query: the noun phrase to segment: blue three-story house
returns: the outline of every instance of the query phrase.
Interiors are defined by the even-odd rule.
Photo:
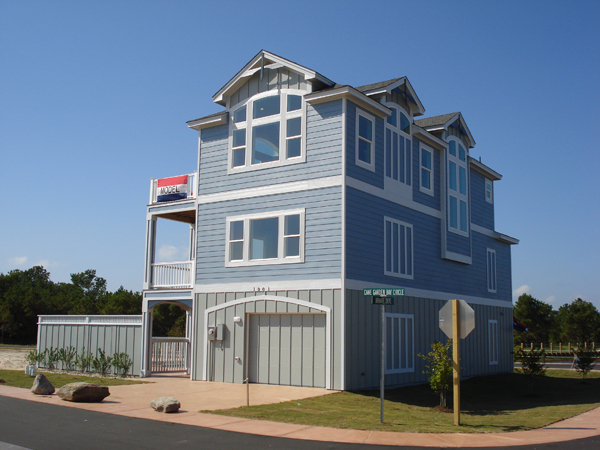
[[[432,342],[447,340],[439,327],[439,311],[449,299],[464,299],[475,311],[475,330],[461,343],[462,376],[470,376],[512,371],[511,246],[519,241],[494,230],[494,183],[502,179],[499,174],[469,155],[476,142],[460,112],[422,119],[424,108],[406,76],[360,87],[339,84],[310,69],[262,50],[212,97],[223,110],[186,124],[199,133],[198,166],[188,175],[152,180],[147,220],[143,315],[145,341],[142,359],[142,375],[151,375],[152,308],[161,303],[176,303],[187,311],[186,366],[191,379],[240,383],[248,377],[250,382],[346,390],[378,387],[380,378],[380,309],[362,294],[365,288],[405,288],[405,294],[385,309],[385,385],[396,386],[426,381],[419,353],[428,354]],[[187,261],[160,263],[155,260],[158,219],[189,223],[191,252]]]

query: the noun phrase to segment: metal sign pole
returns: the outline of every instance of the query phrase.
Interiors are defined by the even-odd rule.
[[[384,403],[385,369],[385,305],[383,302],[381,305],[381,366],[380,389],[380,423],[384,424]]]

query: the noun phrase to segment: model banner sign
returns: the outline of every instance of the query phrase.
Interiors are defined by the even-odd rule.
[[[174,177],[159,179],[157,181],[157,202],[162,202],[178,200],[187,198],[187,191],[188,175],[183,175]]]

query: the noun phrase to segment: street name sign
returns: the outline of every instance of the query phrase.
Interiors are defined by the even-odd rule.
[[[372,297],[372,304],[377,305],[394,305],[394,297],[374,297],[376,296]]]
[[[380,297],[384,297],[405,296],[405,288],[368,288],[363,290],[363,295],[366,296]]]

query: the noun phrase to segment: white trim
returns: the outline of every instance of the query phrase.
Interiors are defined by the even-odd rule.
[[[366,169],[375,172],[375,117],[357,108],[356,107],[355,130],[355,165]],[[360,116],[371,122],[371,140],[369,141],[366,137],[360,136]],[[369,143],[370,149],[369,162],[364,161],[359,158],[359,146],[360,140]]]
[[[339,99],[348,99],[360,107],[380,117],[388,117],[392,112],[385,106],[377,102],[353,88],[349,86],[343,86],[339,88],[325,90],[305,95],[305,101],[312,104]]]
[[[398,104],[391,102],[385,102],[386,106],[392,110],[396,110],[396,125],[390,124],[386,118],[384,126],[384,190],[391,190],[396,194],[412,199],[412,156],[413,149],[411,144],[410,156],[407,162],[408,142],[412,143],[410,132],[412,128],[410,115]],[[400,160],[399,143],[396,149],[393,145],[393,137],[393,133],[404,140],[404,154],[403,161]],[[409,123],[409,133],[404,132],[401,128],[402,116],[406,117]],[[390,158],[392,161],[388,161],[388,154],[387,150],[388,144],[390,147]],[[392,163],[393,159],[395,154],[397,163],[396,168]],[[394,179],[394,168],[397,171],[398,179]],[[388,143],[388,129],[392,142]],[[404,165],[404,173],[401,173],[401,169]],[[390,176],[387,175],[388,170],[389,165]],[[406,182],[409,178],[411,182]]]
[[[510,308],[512,309],[513,305],[511,300],[498,300],[472,296],[462,295],[457,295],[456,293],[452,293],[405,287],[405,296],[410,297],[417,297],[423,300],[441,300],[462,299],[471,304]],[[347,279],[346,282],[346,289],[362,291],[365,288],[372,286],[374,283],[360,280]],[[398,288],[397,284],[378,283],[378,287],[385,288]]]
[[[448,174],[446,190],[447,190],[446,196],[448,197],[447,204],[448,215],[452,215],[453,209],[449,206],[451,205],[450,198],[456,199],[456,215],[457,227],[453,227],[449,216],[448,221],[448,231],[452,233],[467,237],[470,237],[469,231],[470,223],[470,175],[468,162],[469,160],[469,148],[461,140],[454,136],[448,138],[447,163],[446,170]],[[455,175],[456,189],[451,189],[450,184],[450,165],[452,163],[456,166]],[[460,180],[461,168],[463,168],[465,177],[465,194],[460,191],[461,184]],[[464,223],[461,219],[461,202],[466,203],[466,215]],[[455,146],[456,156],[450,154],[450,142],[454,142]],[[468,148],[462,148],[465,152],[465,161],[460,160],[460,148],[464,146]],[[466,231],[460,227],[465,224]]]
[[[519,243],[519,240],[492,230],[473,223],[471,223],[471,230],[473,231],[495,239],[501,242],[510,244],[515,245]]]
[[[447,259],[458,262],[466,264],[472,264],[472,257],[470,256],[464,255],[446,250],[445,254],[443,258],[443,259]]]
[[[411,338],[412,348],[412,360],[410,361],[410,365],[403,369],[400,367],[402,362],[398,361],[398,369],[387,369],[387,356],[388,352],[386,350],[385,359],[385,374],[410,373],[415,372],[415,355],[414,348],[415,350],[414,335],[414,314],[385,313],[384,335],[386,339],[386,345],[388,341],[387,321],[388,317],[392,319],[392,325],[394,317],[398,319],[398,324],[400,325],[401,318],[412,321],[411,328],[412,334]],[[399,349],[399,352],[393,347],[394,343],[393,334],[389,341],[392,343],[391,355],[397,357],[401,360],[407,353],[408,343],[407,336],[401,336],[398,332],[398,336],[400,339],[400,343],[405,345]]]
[[[203,330],[206,330],[208,326],[208,318],[209,314],[223,309],[247,303],[268,300],[293,304],[321,311],[326,314],[326,328],[325,332],[326,338],[326,371],[325,375],[326,385],[326,389],[331,389],[331,322],[332,318],[331,309],[326,306],[313,303],[302,300],[285,297],[269,295],[263,296],[255,296],[238,299],[224,303],[205,309],[204,314],[204,325]],[[205,338],[205,348],[203,362],[203,380],[207,380],[208,361],[209,347],[210,341]],[[274,312],[272,313],[252,313],[255,314],[308,314],[301,312],[296,313],[284,312]],[[246,333],[246,348],[249,347],[248,335]],[[248,321],[246,321],[244,326],[248,327]]]
[[[414,229],[412,224],[406,223],[384,215],[384,228],[383,232],[384,238],[384,275],[389,276],[406,279],[414,279]],[[398,272],[390,271],[387,270],[388,261],[387,260],[388,249],[387,244],[387,224],[388,222],[399,227],[404,227],[411,230],[410,235],[410,242],[408,239],[406,229],[404,236],[404,242],[400,241],[402,236],[399,236],[398,248],[394,248],[393,243],[391,251],[397,255],[398,261]],[[405,259],[404,261],[406,274],[401,272],[402,263],[401,256],[397,254],[403,244],[405,247]],[[407,251],[409,244],[410,246],[410,260]],[[409,263],[410,265],[410,275],[409,272]]]
[[[499,350],[498,341],[498,321],[489,319],[488,322],[488,357],[489,365],[498,365]],[[495,360],[493,357],[495,354]]]
[[[233,200],[254,198],[264,196],[305,191],[333,187],[342,185],[342,175],[327,177],[301,181],[277,184],[229,191],[203,195],[197,198],[197,204],[207,204]]]
[[[401,197],[392,192],[388,192],[384,190],[347,175],[345,178],[347,186],[386,200],[412,209],[415,211],[440,219],[442,218],[442,213],[440,211],[407,198]]]
[[[221,125],[227,124],[228,120],[228,111],[224,111],[217,114],[206,117],[193,120],[187,122],[188,127],[199,131],[202,129],[211,127]]]
[[[406,84],[406,86],[413,98],[414,102],[417,107],[417,115],[422,115],[425,111],[425,109],[417,95],[415,91],[407,77],[401,77],[399,80],[384,87],[363,92],[365,95],[370,96],[379,94],[384,93],[391,94],[392,91],[402,85]]]
[[[433,149],[426,145],[421,143],[419,147],[419,185],[420,191],[433,197],[435,192],[434,179],[435,171],[434,156]],[[431,168],[423,167],[423,161],[422,154],[423,150],[431,154]],[[430,189],[423,187],[422,176],[423,170],[427,171],[429,175],[430,183]]]
[[[345,391],[345,368],[346,364],[345,351],[345,332],[346,302],[345,282],[347,269],[346,268],[346,190],[347,192],[346,183],[342,183],[342,203],[341,238],[342,242],[341,257],[341,295],[340,320],[342,325],[340,331],[340,357],[341,361],[340,378],[340,389]],[[346,127],[347,117],[347,99],[343,97],[342,102],[342,180],[346,178],[347,160],[347,131]]]
[[[225,260],[225,267],[239,267],[281,264],[304,263],[305,211],[304,207],[295,209],[256,213],[236,216],[230,216],[226,218],[226,237]],[[251,229],[250,222],[253,220],[268,219],[271,218],[278,218],[278,226],[277,247],[278,253],[277,258],[261,259],[249,259],[251,239],[250,234]],[[284,257],[285,239],[284,229],[285,223],[285,217],[299,214],[300,227],[299,234],[299,256]],[[230,232],[231,230],[230,223],[239,221],[243,222],[243,238],[235,242],[242,242],[243,248],[243,260],[230,260]]]
[[[493,293],[497,293],[497,263],[496,250],[487,247],[486,256],[486,265],[487,269],[486,273],[487,287],[488,292]]]
[[[261,279],[257,276],[253,281],[237,282],[229,282],[209,284],[196,284],[194,287],[194,294],[203,293],[243,292],[251,292],[257,290],[258,287],[264,287],[266,291],[298,290],[337,289],[342,289],[342,282],[340,278],[330,279],[281,280]]]
[[[469,157],[469,163],[473,168],[477,170],[484,175],[496,181],[500,180],[502,179],[502,175],[493,170],[482,163],[471,157]]]
[[[487,178],[485,178],[484,184],[484,188],[485,194],[484,192],[486,202],[493,204],[494,202],[494,196],[493,181]],[[490,187],[489,191],[488,189],[488,184]],[[490,195],[488,199],[488,191]]]
[[[422,142],[425,140],[428,140],[427,144],[432,146],[437,145],[440,150],[443,150],[447,148],[447,143],[430,133],[425,129],[413,123],[411,126],[411,134]]]

